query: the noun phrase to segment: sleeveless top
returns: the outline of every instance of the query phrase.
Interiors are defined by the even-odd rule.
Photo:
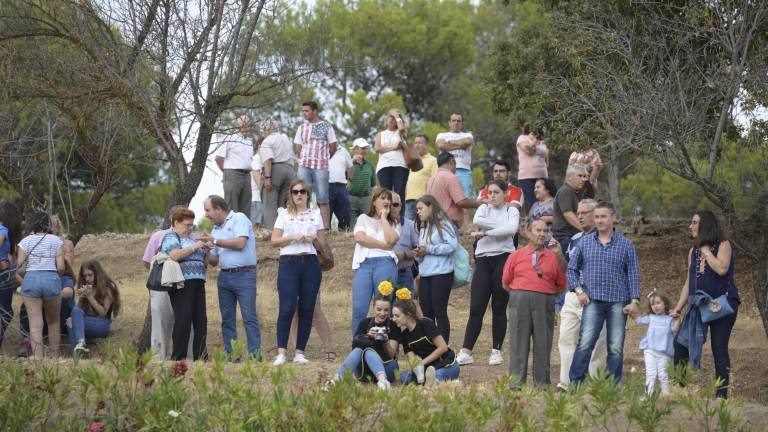
[[[407,168],[404,158],[402,149],[397,150],[379,154],[379,158],[376,169],[377,172],[382,169],[388,167],[400,167]],[[380,139],[381,147],[385,149],[394,148],[398,146],[401,140],[399,131],[384,130],[380,132]]]
[[[698,290],[702,291],[715,298],[727,293],[727,297],[731,303],[740,304],[740,298],[738,290],[734,282],[734,255],[732,255],[729,267],[727,273],[722,276],[718,275],[709,265],[701,254],[699,247],[694,247],[691,257],[691,264],[689,270],[689,296],[691,296]],[[718,256],[719,244],[712,247],[711,253],[715,256]]]

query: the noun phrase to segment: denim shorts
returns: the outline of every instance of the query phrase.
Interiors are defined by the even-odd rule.
[[[69,288],[74,288],[74,281],[73,277],[68,275],[65,275],[60,277],[61,284],[61,288],[63,289],[68,287]]]
[[[321,170],[309,168],[303,166],[299,166],[297,173],[298,178],[312,184],[312,192],[315,197],[316,202],[319,204],[328,204],[329,200],[329,170]]]
[[[21,295],[24,297],[47,299],[53,299],[61,296],[61,279],[56,271],[28,271],[24,276],[23,282],[21,288]]]
[[[463,169],[456,169],[456,174],[460,181],[465,197],[472,199],[474,199],[474,196],[472,188],[473,178],[471,170]]]

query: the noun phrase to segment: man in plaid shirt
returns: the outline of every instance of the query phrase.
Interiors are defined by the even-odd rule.
[[[318,104],[312,100],[302,103],[302,114],[305,120],[299,127],[294,138],[295,150],[300,159],[300,163],[297,174],[298,178],[310,183],[326,228],[330,228],[329,197],[329,161],[337,149],[334,126],[318,117]]]
[[[578,295],[580,303],[584,305],[578,343],[569,374],[570,381],[578,384],[584,380],[587,374],[592,352],[604,323],[607,331],[607,357],[606,366],[617,382],[621,380],[622,373],[626,315],[638,312],[640,288],[638,260],[635,248],[630,240],[613,229],[616,218],[616,210],[612,203],[604,202],[596,206],[594,212],[596,230],[583,236],[574,250],[569,262],[567,272],[569,288]]]

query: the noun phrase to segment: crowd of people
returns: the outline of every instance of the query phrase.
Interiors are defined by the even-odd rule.
[[[276,367],[286,363],[291,348],[295,365],[311,361],[305,352],[312,327],[318,330],[329,362],[336,359],[319,295],[329,247],[326,236],[336,218],[338,230],[353,232],[355,245],[352,263],[334,263],[355,273],[351,288],[352,348],[330,385],[350,372],[387,390],[395,381],[401,344],[409,367],[398,375],[403,384],[458,379],[461,367],[475,363],[474,351],[490,301],[492,318],[489,366],[503,365],[507,334],[508,370],[522,386],[527,378],[529,352],[533,354],[532,374],[534,386],[549,386],[555,316],[559,312],[560,389],[580,382],[603,366],[618,382],[622,376],[626,319],[649,328],[639,347],[645,354],[648,391],[654,391],[657,377],[663,393],[669,392],[667,365],[689,361],[699,366],[704,338],[709,328],[717,378],[723,380],[717,396],[727,397],[730,365],[728,343],[740,303],[733,277],[733,250],[714,213],[700,210],[692,217],[688,276],[676,305],[654,290],[648,296],[649,315],[640,316],[641,291],[638,258],[633,243],[616,229],[617,210],[612,203],[596,199],[602,162],[596,149],[584,148],[571,154],[562,187],[549,178],[549,151],[540,131],[525,126],[517,141],[517,174],[510,162],[498,159],[490,164],[491,181],[479,188],[473,182],[473,133],[464,130],[463,116],[456,111],[448,118],[448,130],[435,136],[436,155],[431,155],[428,136],[421,134],[409,141],[407,121],[398,109],[389,110],[372,146],[363,136],[354,140],[349,151],[338,142],[333,125],[320,117],[315,101],[302,104],[303,119],[292,142],[276,120],[267,119],[257,129],[248,116],[240,116],[216,153],[216,162],[223,172],[224,196],[210,195],[202,207],[213,228],[210,234],[193,234],[195,212],[187,207],[172,207],[168,216],[169,228],[152,234],[142,258],[147,269],[159,278],[149,291],[152,323],[151,348],[159,359],[203,359],[206,354],[206,269],[218,266],[217,289],[224,349],[234,357],[232,343],[237,339],[236,309],[239,304],[250,357],[261,358],[261,333],[256,309],[257,233],[269,229],[271,246],[279,249]],[[47,326],[49,356],[58,354],[63,317],[74,353],[88,352],[87,339],[106,337],[121,305],[118,288],[95,260],[83,263],[75,281],[73,249],[46,213],[34,213],[26,238],[10,202],[0,204],[0,309],[4,331],[13,316],[10,293],[18,282],[29,323],[28,340],[34,357],[45,356],[43,333]],[[464,236],[473,240],[469,311],[460,351],[450,349],[451,325],[448,307],[451,291],[462,284],[457,275]],[[369,159],[370,150],[379,155],[375,166]]]

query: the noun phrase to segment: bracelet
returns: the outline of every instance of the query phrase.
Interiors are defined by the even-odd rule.
[[[265,179],[270,179],[273,177],[269,176],[264,176]]]

